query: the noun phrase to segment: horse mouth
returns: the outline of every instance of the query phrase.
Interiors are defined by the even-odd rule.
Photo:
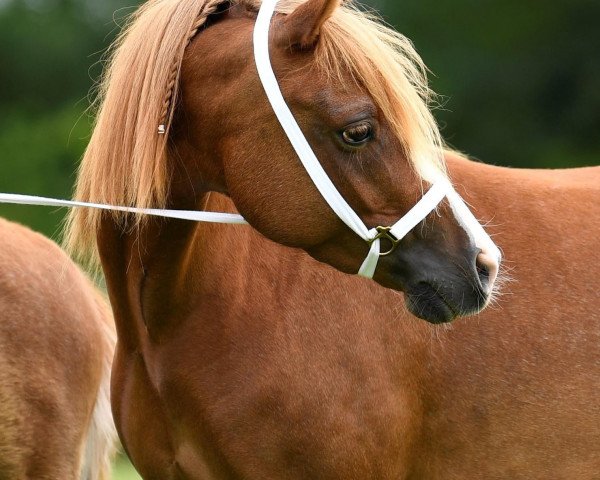
[[[405,292],[406,305],[409,311],[414,315],[432,324],[441,324],[450,322],[461,314],[443,295],[440,290],[429,284],[423,282],[416,285]]]

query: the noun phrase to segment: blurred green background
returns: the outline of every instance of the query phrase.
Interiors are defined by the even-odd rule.
[[[372,0],[365,3],[379,10],[387,21],[411,38],[431,70],[434,89],[443,96],[443,108],[436,111],[445,138],[453,146],[489,163],[523,167],[562,167],[600,164],[600,0],[519,1],[515,0],[455,0],[451,2],[428,0]],[[134,0],[0,0],[0,191],[66,198],[70,196],[76,165],[89,137],[91,120],[86,113],[89,93],[102,68],[101,55],[136,4]],[[0,206],[0,215],[26,224],[58,240],[64,211],[32,207]],[[132,478],[125,463],[119,463],[117,479]]]

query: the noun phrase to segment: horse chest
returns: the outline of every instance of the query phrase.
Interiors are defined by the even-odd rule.
[[[286,318],[264,316],[264,310],[257,306],[251,316],[246,309],[213,305],[181,322],[180,329],[145,358],[140,353],[118,354],[114,386],[117,393],[115,415],[126,448],[134,463],[147,478],[224,479],[384,478],[397,479],[407,477],[412,440],[418,429],[418,396],[409,385],[413,378],[389,371],[384,338],[358,333],[365,330],[357,320],[351,325],[334,322],[324,328],[321,317],[315,314]],[[399,377],[408,383],[398,386]]]

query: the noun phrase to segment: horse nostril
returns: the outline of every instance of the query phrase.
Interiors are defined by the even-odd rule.
[[[486,280],[486,282],[489,278],[489,271],[487,267],[487,266],[477,263],[477,272],[481,280]]]
[[[497,275],[499,266],[497,261],[491,256],[481,251],[476,258],[476,270],[482,288],[486,294],[490,294]]]

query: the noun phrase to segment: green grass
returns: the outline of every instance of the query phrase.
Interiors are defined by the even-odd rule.
[[[117,460],[114,465],[113,472],[113,480],[141,480],[141,477],[137,473],[131,464],[125,456],[119,456]]]

